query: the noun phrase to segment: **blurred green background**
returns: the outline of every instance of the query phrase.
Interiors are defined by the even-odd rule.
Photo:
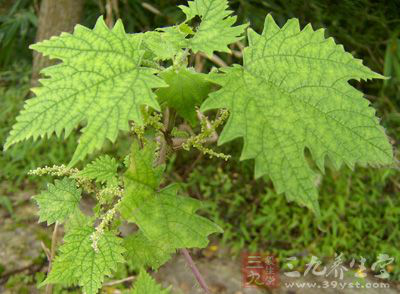
[[[168,168],[170,179],[180,181],[189,194],[206,202],[208,208],[204,214],[224,228],[225,232],[218,242],[229,249],[233,257],[243,250],[273,252],[283,261],[286,257],[295,256],[299,258],[299,266],[303,265],[305,258],[313,255],[323,258],[333,258],[335,253],[343,253],[346,259],[365,257],[370,266],[379,253],[385,253],[396,258],[396,266],[388,268],[393,279],[400,280],[400,196],[400,176],[398,170],[388,169],[357,168],[353,170],[343,167],[339,172],[328,168],[326,174],[319,183],[322,217],[318,222],[311,212],[293,203],[287,203],[285,197],[275,193],[272,185],[268,180],[256,182],[253,178],[253,162],[225,161],[202,157],[197,154],[181,153],[170,161]],[[312,22],[313,28],[326,28],[326,35],[331,36],[356,57],[364,60],[364,64],[379,73],[392,78],[352,84],[362,90],[375,108],[395,147],[399,147],[400,129],[400,1],[346,0],[339,1],[297,0],[293,1],[231,0],[231,8],[238,16],[239,22],[249,22],[256,31],[260,31],[266,14],[270,12],[281,26],[288,18],[297,17],[302,25]],[[0,140],[3,145],[16,116],[29,94],[32,53],[28,48],[29,44],[34,43],[38,22],[37,14],[40,1],[17,0],[0,3]],[[28,142],[15,146],[1,156],[0,163],[1,195],[0,208],[12,213],[12,204],[3,197],[32,186],[36,189],[40,188],[46,179],[29,178],[26,174],[29,169],[45,165],[65,163],[69,161],[76,146],[77,135],[72,135],[63,142],[52,138],[37,142]],[[127,32],[139,32],[173,24],[183,20],[183,15],[176,6],[186,1],[156,1],[120,0],[115,15],[122,18]],[[86,0],[82,24],[91,27],[99,15],[105,13],[107,1]],[[221,148],[222,152],[234,154],[233,158],[239,158],[242,141],[238,140]],[[220,54],[221,58],[228,64],[241,61],[228,54]],[[119,157],[122,146],[108,146],[107,151]],[[208,67],[213,65],[207,60]]]

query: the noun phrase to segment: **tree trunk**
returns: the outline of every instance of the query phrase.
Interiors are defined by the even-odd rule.
[[[41,3],[38,21],[38,28],[36,36],[36,42],[48,39],[52,36],[58,35],[62,32],[71,32],[76,24],[79,23],[83,14],[84,2],[86,0],[42,0]],[[31,84],[33,86],[37,86],[40,75],[40,70],[45,67],[54,64],[54,60],[51,61],[40,53],[34,52],[33,57],[32,75]]]

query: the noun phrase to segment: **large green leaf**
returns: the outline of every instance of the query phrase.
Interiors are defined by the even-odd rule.
[[[177,185],[172,185],[159,190],[161,179],[162,167],[153,168],[154,164],[155,146],[150,143],[146,144],[144,148],[140,149],[138,143],[134,141],[130,158],[130,165],[125,174],[124,182],[125,186],[124,194],[119,205],[119,210],[123,218],[137,224],[139,228],[139,233],[146,237],[146,242],[154,246],[158,246],[162,245],[163,257],[158,257],[153,263],[154,255],[150,252],[152,256],[146,263],[154,267],[159,266],[159,260],[163,261],[165,256],[173,252],[179,248],[204,248],[209,242],[208,235],[217,232],[221,232],[221,229],[215,224],[203,217],[196,214],[196,211],[202,206],[200,202],[192,198],[177,195]]]
[[[198,200],[185,196],[181,196],[177,195],[177,185],[171,185],[158,192],[149,194],[141,203],[137,202],[133,199],[136,194],[125,195],[125,203],[134,204],[130,207],[136,207],[128,214],[124,213],[123,217],[136,223],[145,236],[152,240],[169,244],[174,248],[202,248],[206,247],[209,241],[207,236],[213,233],[222,231],[219,227],[207,219],[196,214],[196,211],[203,206]]]
[[[82,159],[88,154],[101,147],[106,139],[114,142],[120,130],[128,130],[128,121],[132,120],[139,124],[142,124],[141,106],[147,105],[159,111],[159,106],[151,89],[165,86],[164,82],[153,74],[157,72],[153,69],[140,67],[144,52],[141,48],[143,34],[139,34],[134,37],[126,35],[121,21],[117,22],[113,29],[109,29],[100,16],[93,30],[77,25],[73,34],[63,33],[58,37],[35,44],[30,47],[50,58],[56,58],[62,60],[61,64],[46,68],[41,72],[50,78],[41,80],[42,86],[32,90],[37,96],[27,101],[17,120],[5,144],[5,148],[25,139],[49,136],[54,132],[59,136],[65,130],[65,137],[82,122],[86,122],[79,144],[71,161],[71,165]]]
[[[294,200],[309,207],[318,213],[317,191],[315,183],[315,173],[308,164],[305,155],[305,149],[309,150],[318,167],[323,171],[325,159],[329,158],[337,168],[344,163],[351,167],[356,163],[377,165],[393,163],[392,148],[369,103],[362,94],[348,83],[349,79],[361,80],[383,77],[373,72],[350,54],[345,52],[342,46],[336,45],[332,38],[325,39],[323,30],[314,31],[309,24],[301,31],[297,19],[291,19],[281,29],[269,14],[266,19],[264,29],[261,35],[249,30],[249,47],[244,50],[244,64],[221,70],[223,74],[214,74],[212,80],[223,88],[211,94],[201,107],[202,111],[218,108],[227,108],[230,112],[230,116],[219,139],[219,145],[241,136],[245,140],[241,159],[255,159],[255,176],[259,177],[266,174],[270,176],[278,192],[284,192],[289,200]]]

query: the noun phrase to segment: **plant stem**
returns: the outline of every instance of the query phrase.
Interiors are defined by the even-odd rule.
[[[132,276],[119,280],[113,281],[106,283],[103,284],[103,287],[108,286],[112,286],[123,283],[132,281],[136,279],[138,277],[134,276]]]
[[[57,242],[58,232],[58,228],[59,224],[60,223],[56,222],[54,228],[52,236],[51,245],[51,249],[50,253],[49,264],[47,274],[49,274],[51,270],[52,266],[52,261],[54,260],[56,251]],[[46,287],[45,293],[47,294],[51,294],[53,289],[53,285],[52,284],[48,284]]]
[[[192,258],[187,249],[186,250],[185,248],[180,250],[184,257],[186,261],[190,267],[195,277],[199,284],[206,294],[211,294],[205,281],[195,264]]]
[[[180,250],[181,252],[184,256],[187,263],[191,269],[195,277],[199,284],[206,294],[211,294],[209,291],[208,287],[206,284],[204,279],[195,264],[187,249],[185,248],[184,248]],[[160,151],[159,156],[156,163],[158,165],[164,164],[166,160],[166,157],[167,141],[164,136],[160,139]],[[164,131],[168,131],[169,126],[170,122],[170,112],[168,108],[164,111]]]

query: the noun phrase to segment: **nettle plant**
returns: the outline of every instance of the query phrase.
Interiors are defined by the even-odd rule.
[[[40,220],[52,225],[65,224],[65,237],[55,256],[50,256],[51,269],[43,284],[79,285],[85,293],[98,293],[106,276],[110,276],[120,263],[129,262],[142,270],[130,293],[165,293],[146,272],[146,268],[158,269],[180,248],[201,287],[208,293],[207,287],[186,249],[207,247],[209,234],[223,232],[220,227],[195,212],[202,206],[199,201],[179,194],[177,184],[164,185],[163,172],[166,161],[172,153],[194,150],[225,159],[229,156],[209,148],[208,143],[215,142],[222,144],[240,137],[244,142],[241,160],[255,159],[255,178],[269,176],[278,192],[319,214],[316,183],[317,170],[324,172],[325,160],[329,159],[333,167],[361,165],[391,165],[394,161],[392,147],[369,102],[348,81],[384,77],[370,70],[330,38],[325,38],[323,29],[315,30],[309,25],[301,29],[297,19],[291,19],[282,27],[278,26],[271,15],[267,15],[262,33],[258,33],[244,25],[234,25],[236,19],[228,9],[227,0],[196,0],[180,7],[187,19],[181,24],[143,33],[127,34],[120,19],[109,29],[101,16],[92,30],[77,24],[72,34],[66,33],[31,46],[34,50],[63,62],[44,69],[40,87],[32,89],[36,97],[27,100],[5,144],[5,149],[25,139],[57,135],[66,137],[75,129],[84,124],[76,151],[68,165],[38,168],[30,173],[38,175],[47,174],[62,178],[48,185],[48,190],[34,197],[39,207]],[[243,63],[211,70],[208,74],[200,73],[188,66],[189,57],[200,52],[210,57],[215,52],[230,52],[229,45],[243,39],[245,34],[249,44],[243,51]],[[122,162],[104,154],[80,170],[74,166],[88,155],[101,148],[107,140],[115,143],[121,130],[132,138],[131,151]],[[92,195],[97,201],[92,213],[85,215],[79,207],[83,195]],[[137,230],[125,237],[119,232],[122,223],[135,223]],[[217,134],[218,127],[224,124],[222,132]]]

